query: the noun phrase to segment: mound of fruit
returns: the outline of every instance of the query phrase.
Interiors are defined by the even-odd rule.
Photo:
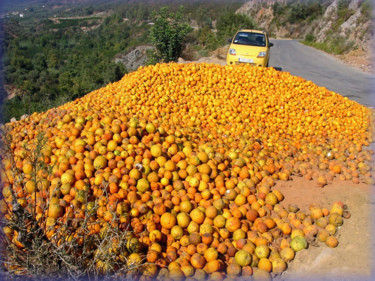
[[[79,99],[43,113],[35,113],[23,120],[4,125],[1,180],[3,198],[0,202],[0,211],[8,221],[19,208],[24,208],[43,230],[47,238],[59,244],[66,240],[81,237],[78,244],[83,245],[90,235],[101,235],[110,227],[129,232],[125,251],[115,251],[119,241],[114,241],[109,251],[125,263],[132,265],[148,262],[146,267],[139,267],[136,276],[144,281],[157,277],[162,280],[200,280],[207,278],[220,280],[243,275],[267,278],[283,272],[296,253],[319,241],[324,242],[331,247],[336,247],[338,243],[335,233],[349,214],[343,202],[337,202],[329,209],[310,205],[310,213],[301,212],[297,206],[282,206],[282,193],[273,188],[277,180],[290,180],[292,175],[305,176],[321,188],[335,177],[350,181],[371,183],[370,163],[373,152],[365,148],[373,141],[373,114],[370,109],[306,80],[269,68],[252,67],[247,65],[225,66],[210,64],[182,64],[170,63],[140,68],[135,72],[125,75],[122,80],[90,93]],[[110,267],[99,257],[107,255],[99,245],[90,245],[96,249],[97,268],[104,273],[116,269]],[[4,231],[17,247],[24,248],[16,229],[6,226]],[[85,236],[79,235],[86,230],[90,232]]]

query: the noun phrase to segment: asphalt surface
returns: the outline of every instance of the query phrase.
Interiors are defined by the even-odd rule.
[[[367,73],[353,67],[347,65],[333,57],[321,51],[308,46],[303,45],[296,40],[270,39],[274,45],[271,49],[271,53],[269,66],[274,67],[280,67],[282,71],[286,71],[294,75],[302,77],[307,80],[310,80],[319,86],[325,87],[330,90],[366,106],[375,107],[375,75]]]

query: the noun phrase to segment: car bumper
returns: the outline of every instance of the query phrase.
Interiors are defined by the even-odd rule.
[[[251,65],[265,67],[267,64],[267,59],[265,58],[255,58],[251,59],[247,58],[242,58],[238,56],[236,56],[228,55],[227,60],[227,65],[233,65],[244,64],[249,64]]]

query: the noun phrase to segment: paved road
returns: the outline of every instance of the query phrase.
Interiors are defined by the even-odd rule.
[[[283,71],[289,72],[293,75],[299,76],[312,81],[316,84],[324,87],[366,106],[375,107],[375,75],[366,73],[346,65],[333,57],[323,52],[304,45],[295,40],[272,39],[269,41],[275,44],[271,49],[271,56],[269,65],[275,67],[281,67]]]

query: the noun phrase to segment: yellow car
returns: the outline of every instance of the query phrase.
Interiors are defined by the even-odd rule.
[[[227,65],[233,65],[243,63],[248,63],[252,65],[257,66],[267,67],[269,62],[270,53],[270,49],[273,45],[273,43],[270,43],[266,32],[257,30],[241,29],[237,33],[233,38],[229,40],[230,44],[227,56]]]

